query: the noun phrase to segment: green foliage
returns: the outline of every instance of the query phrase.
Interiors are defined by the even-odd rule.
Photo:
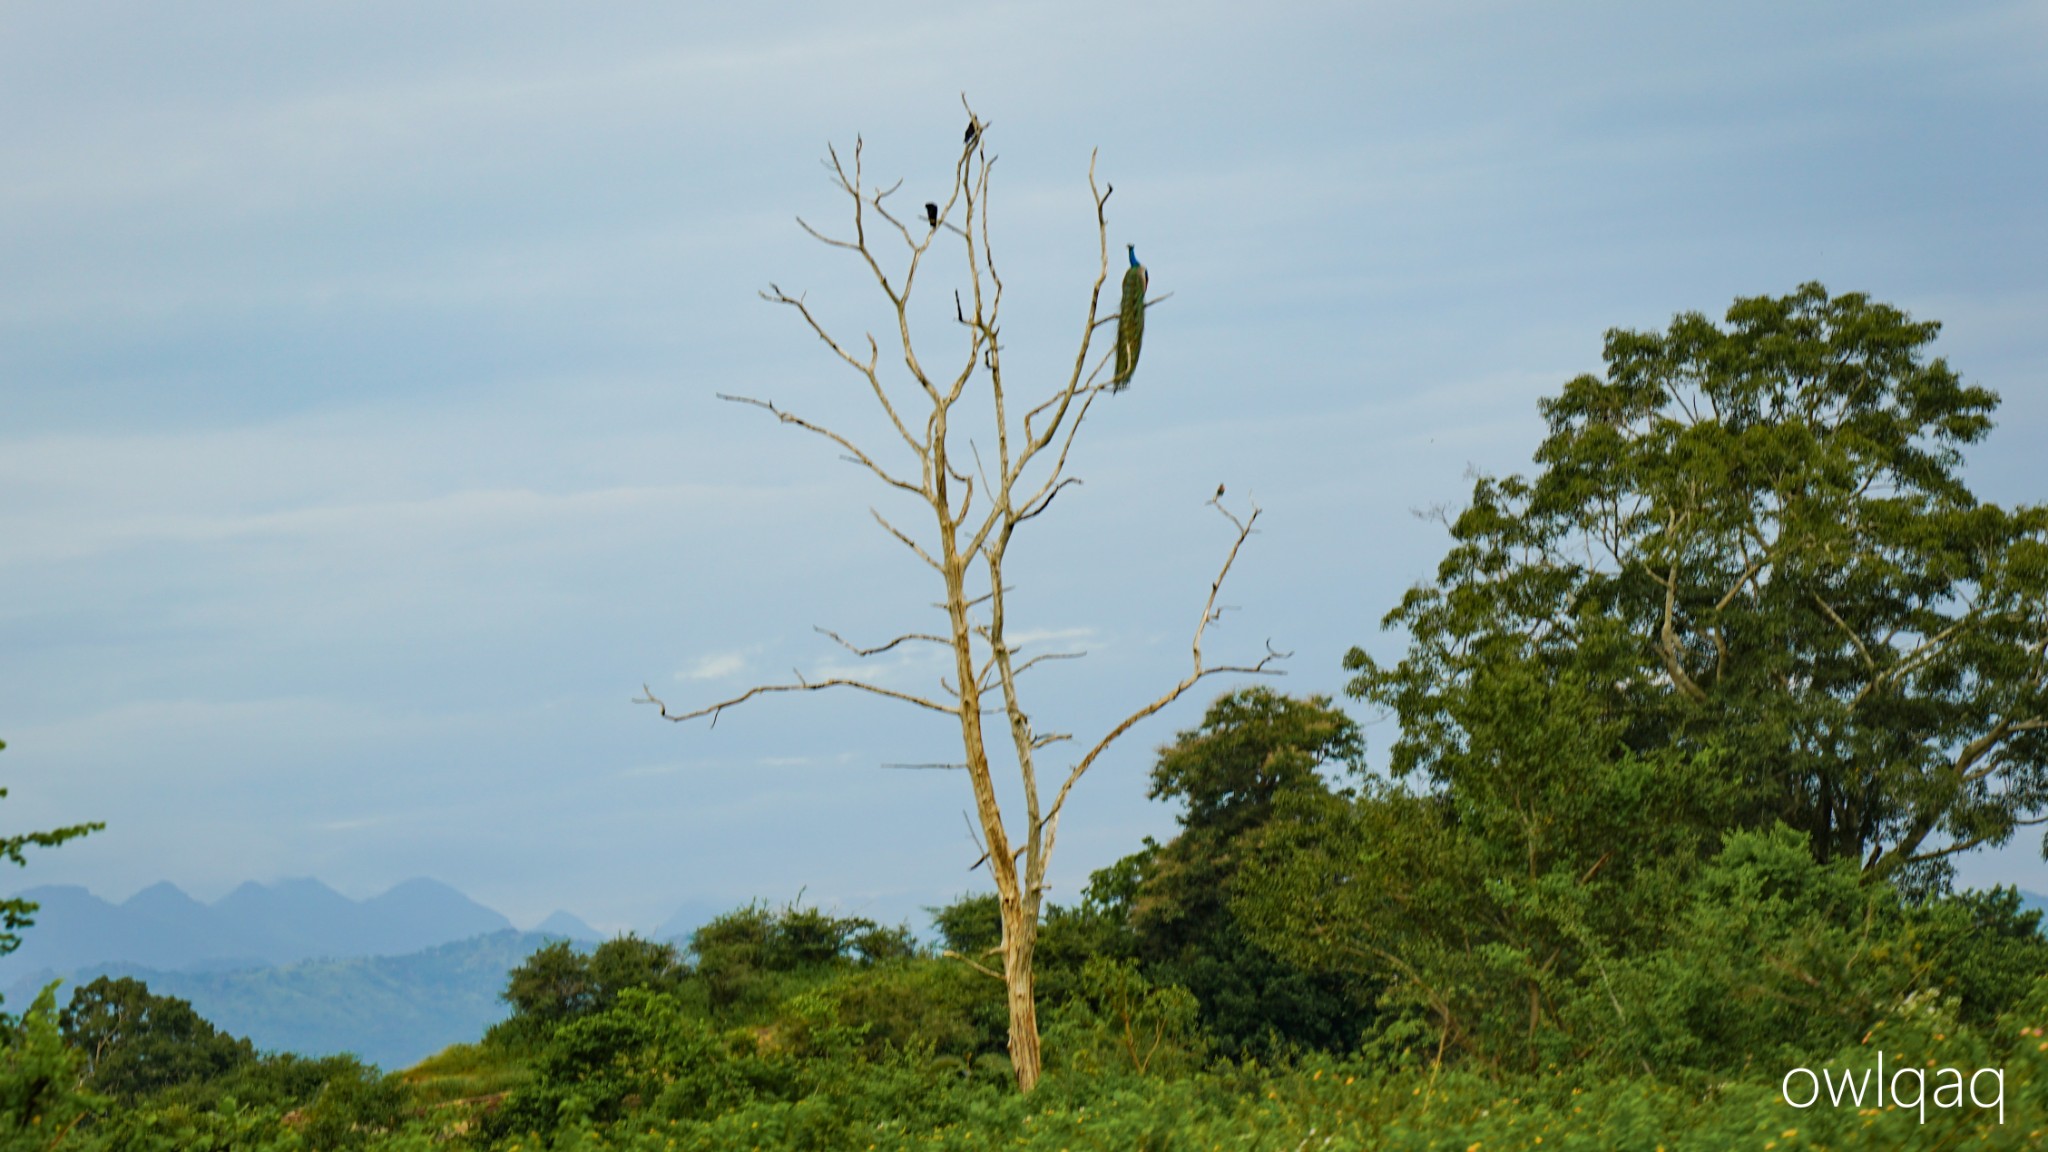
[[[1156,986],[1144,977],[1135,961],[1095,958],[1083,966],[1077,994],[1059,1007],[1047,1032],[1047,1042],[1057,1068],[1088,1075],[1118,1074],[1139,1076],[1184,1074],[1200,1067],[1208,1045],[1199,1025],[1200,1007],[1192,994],[1179,986]]]
[[[1754,1064],[1785,1068],[1851,1044],[1910,995],[1936,991],[1935,963],[1941,958],[1924,948],[1904,907],[1890,885],[1861,882],[1854,861],[1815,862],[1802,834],[1781,826],[1772,833],[1735,832],[1693,883],[1682,913],[1660,948],[1614,962],[1609,990],[1615,1009],[1602,1020],[1596,997],[1580,996],[1577,1014],[1590,1026],[1605,1026],[1606,1049],[1661,1071],[1694,1069],[1725,1073]]]
[[[1256,943],[1310,970],[1384,985],[1372,1052],[1470,1061],[1494,1076],[1570,1067],[1683,1079],[1833,1049],[1908,999],[1953,998],[1972,1020],[1987,1020],[2044,970],[2039,940],[2008,903],[1937,900],[1947,853],[2006,838],[2018,822],[2048,812],[2048,657],[2048,509],[1980,506],[1959,479],[1960,448],[1985,434],[1996,398],[1920,355],[1937,330],[1885,306],[1807,286],[1789,298],[1738,300],[1725,330],[1696,315],[1680,316],[1666,333],[1609,333],[1606,378],[1580,377],[1542,406],[1550,425],[1535,478],[1481,479],[1434,583],[1412,590],[1385,623],[1409,633],[1408,653],[1392,668],[1352,651],[1353,692],[1399,717],[1390,781],[1368,780],[1352,797],[1284,790],[1251,842],[1259,861],[1230,904]]]
[[[1097,878],[1089,893],[1093,909],[1121,912],[1130,932],[1125,950],[1140,961],[1146,980],[1186,989],[1200,1005],[1202,1022],[1222,1053],[1233,1058],[1289,1045],[1345,1052],[1355,1047],[1372,1014],[1366,987],[1304,968],[1254,941],[1230,908],[1261,835],[1295,801],[1313,803],[1333,796],[1321,773],[1334,769],[1360,771],[1364,746],[1356,725],[1325,698],[1295,699],[1262,688],[1250,688],[1222,696],[1209,707],[1199,727],[1179,734],[1153,768],[1151,797],[1183,802],[1180,834],[1164,845],[1152,844]],[[1097,926],[1095,942],[1105,956],[1125,954]]]
[[[25,851],[31,847],[53,847],[70,840],[105,828],[103,823],[88,823],[69,826],[49,831],[24,833],[0,838],[0,857],[22,866],[26,865]],[[32,925],[37,904],[17,897],[0,899],[0,956],[13,951],[21,944],[20,931]],[[7,797],[7,790],[0,787],[0,799]],[[0,740],[0,751],[6,748],[5,742]]]
[[[397,1131],[410,1112],[409,1098],[399,1078],[382,1076],[373,1068],[357,1065],[329,1077],[302,1116],[300,1134],[308,1147],[328,1152],[351,1152],[376,1146],[379,1137]]]
[[[490,1120],[489,1130],[506,1133],[551,1131],[561,1124],[610,1123],[631,1112],[657,1106],[664,1116],[696,1116],[746,1099],[759,1075],[760,1057],[750,1037],[723,1034],[707,1021],[683,1011],[673,998],[642,989],[630,989],[613,1007],[578,1018],[555,1031],[536,1062],[532,1082],[516,1090],[504,1109]]]
[[[414,1102],[425,1108],[439,1108],[470,1102],[494,1100],[525,1083],[531,1074],[525,1060],[501,1047],[485,1043],[453,1045],[398,1074]]]
[[[906,928],[882,928],[862,917],[842,918],[793,903],[776,912],[756,903],[716,918],[693,933],[691,949],[696,961],[695,968],[714,1011],[735,1016],[773,1001],[777,975],[821,971],[855,961],[871,964],[907,956],[915,949]]]
[[[517,1047],[536,1043],[562,1024],[608,1008],[628,989],[668,990],[680,987],[690,972],[673,944],[644,940],[630,933],[601,943],[588,954],[580,953],[569,941],[553,941],[539,949],[510,973],[503,998],[513,1006],[514,1015],[491,1032],[500,1043]]]
[[[1549,425],[1536,478],[1481,479],[1433,584],[1414,589],[1385,622],[1411,636],[1408,653],[1391,668],[1354,649],[1352,691],[1400,716],[1395,773],[1419,770],[1454,788],[1534,764],[1491,728],[1519,729],[1538,717],[1512,701],[1495,700],[1490,671],[1527,665],[1540,682],[1571,680],[1603,732],[1599,757],[1709,758],[1728,779],[1732,819],[1757,829],[1781,819],[1804,833],[1821,859],[1848,858],[1922,886],[1940,881],[1948,847],[1999,842],[2048,808],[2048,665],[2038,641],[2048,622],[2048,508],[1982,505],[1960,479],[1961,448],[1985,436],[1997,397],[1921,354],[1939,328],[1856,294],[1833,298],[1811,283],[1788,297],[1738,299],[1722,329],[1696,313],[1678,316],[1666,333],[1609,332],[1606,377],[1580,376],[1542,406]]]
[[[970,1067],[978,1057],[1002,1054],[1007,1044],[1007,1011],[1001,983],[954,960],[923,959],[845,972],[820,988],[840,1025],[860,1032],[864,1055],[878,1060],[893,1052],[923,1052],[935,1059],[950,1059]]]
[[[175,1086],[217,1078],[257,1059],[251,1042],[224,1034],[199,1015],[186,1000],[152,994],[141,980],[100,978],[76,989],[59,1019],[64,1038],[84,1057],[87,1081],[94,1090],[128,1101]]]
[[[562,939],[545,945],[510,973],[503,998],[511,1004],[515,1015],[545,1026],[552,1026],[592,1010],[597,1003],[587,957],[579,953],[571,942]]]
[[[938,930],[944,948],[969,957],[979,957],[1000,945],[1002,930],[999,898],[994,892],[964,895],[945,907],[928,909],[934,926]]]
[[[0,1016],[0,1032],[4,1032],[5,1048],[0,1051],[0,1150],[60,1147],[78,1123],[104,1101],[84,1089],[82,1063],[77,1053],[64,1044],[55,1009],[55,983],[44,989],[19,1021]]]

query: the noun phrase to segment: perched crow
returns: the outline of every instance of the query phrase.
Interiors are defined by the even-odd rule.
[[[937,227],[939,222],[938,205],[933,202],[928,202],[924,206],[928,221],[933,228]]]

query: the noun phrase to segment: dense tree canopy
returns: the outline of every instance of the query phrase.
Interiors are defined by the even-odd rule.
[[[1580,376],[1541,406],[1549,425],[1534,477],[1481,478],[1434,581],[1412,590],[1385,623],[1408,634],[1407,652],[1390,666],[1354,649],[1352,691],[1399,718],[1389,780],[1367,779],[1353,797],[1290,794],[1256,840],[1257,863],[1231,905],[1256,942],[1311,970],[1386,981],[1374,1042],[1384,1051],[1416,1047],[1497,1070],[1576,1066],[1721,1072],[1849,1042],[1912,997],[2008,1003],[2044,964],[2033,922],[2010,900],[1901,902],[1940,891],[1946,858],[2048,816],[2048,709],[2042,648],[2048,637],[2048,509],[1981,504],[1961,480],[1961,449],[1986,435],[1996,397],[1922,354],[1938,329],[1884,305],[1808,285],[1789,297],[1737,300],[1723,327],[1690,313],[1662,333],[1610,332],[1605,377]]]
[[[1358,772],[1365,748],[1356,724],[1326,698],[1295,699],[1264,688],[1250,688],[1223,696],[1211,705],[1197,728],[1183,732],[1161,752],[1152,772],[1151,798],[1183,802],[1179,835],[1132,858],[1128,910],[1136,953],[1153,983],[1184,986],[1196,997],[1204,1023],[1226,1055],[1237,1056],[1266,1049],[1273,1043],[1342,1051],[1357,1044],[1369,1012],[1370,992],[1304,970],[1252,942],[1229,907],[1254,842],[1290,797],[1323,798],[1332,794],[1321,772]]]
[[[1536,476],[1480,479],[1434,582],[1414,589],[1385,622],[1411,636],[1409,651],[1390,667],[1355,649],[1353,692],[1399,715],[1395,771],[1423,770],[1447,784],[1510,768],[1482,758],[1510,737],[1483,729],[1530,722],[1488,696],[1499,668],[1528,663],[1543,682],[1573,681],[1615,737],[1606,755],[1670,751],[1715,761],[1737,786],[1737,818],[1759,828],[1778,818],[1806,833],[1820,859],[1845,858],[1916,883],[1939,879],[1944,855],[2005,839],[2048,811],[2048,507],[2003,508],[1977,500],[1962,479],[1962,449],[1986,435],[1998,397],[1923,354],[1939,328],[1857,294],[1832,297],[1812,283],[1787,297],[1738,299],[1722,328],[1697,313],[1678,316],[1666,332],[1610,331],[1604,377],[1580,376],[1541,406],[1549,425]]]
[[[546,1028],[611,1006],[627,988],[672,989],[679,984],[686,972],[682,958],[673,944],[646,940],[630,933],[603,942],[588,954],[580,952],[566,939],[543,946],[510,974],[503,998],[513,1006],[516,1017]]]
[[[77,989],[58,1020],[65,1039],[84,1055],[87,1083],[96,1090],[127,1100],[196,1080],[213,1079],[257,1058],[251,1042],[224,1033],[202,1017],[183,999],[151,993],[142,980],[101,977]]]

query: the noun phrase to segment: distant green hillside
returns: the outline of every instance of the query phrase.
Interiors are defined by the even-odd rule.
[[[314,1056],[349,1052],[389,1070],[408,1066],[453,1043],[472,1040],[508,1013],[500,998],[509,972],[555,936],[506,930],[402,956],[308,961],[285,966],[214,972],[164,972],[128,965],[102,965],[80,970],[72,979],[81,984],[99,975],[130,976],[144,981],[153,993],[187,999],[201,1015],[229,1033],[248,1036],[260,1048]]]

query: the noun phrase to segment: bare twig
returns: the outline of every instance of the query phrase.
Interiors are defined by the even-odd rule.
[[[856,656],[867,657],[887,652],[902,644],[909,642],[927,642],[943,646],[951,643],[945,638],[925,633],[907,633],[896,637],[879,646],[864,648],[851,644],[834,631],[814,625],[814,631],[826,636]]]
[[[795,683],[756,686],[737,696],[712,705],[686,712],[674,712],[643,683],[643,697],[637,698],[633,702],[655,705],[663,719],[678,723],[710,715],[714,728],[719,715],[725,709],[766,694],[815,691],[837,687],[845,687],[917,705],[926,709],[948,715],[959,715],[959,707],[942,704],[917,695],[845,677],[838,677],[810,682],[799,675]]]

